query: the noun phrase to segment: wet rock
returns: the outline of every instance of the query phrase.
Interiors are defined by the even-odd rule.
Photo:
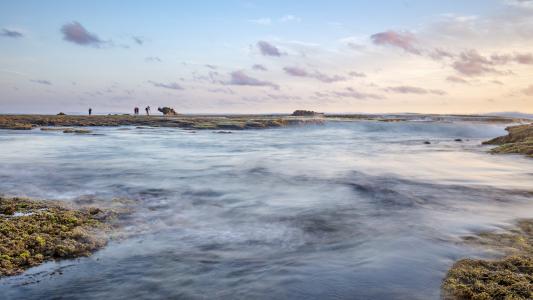
[[[214,133],[223,134],[232,134],[232,132],[230,131],[217,131]]]
[[[158,110],[160,112],[164,114],[162,115],[177,115],[177,114],[173,108],[167,107],[159,107]]]
[[[93,132],[91,130],[79,129],[67,129],[62,131],[64,132],[62,133],[67,133],[84,134],[88,134]]]
[[[482,233],[477,236],[465,238],[465,242],[474,245],[497,249],[505,252],[509,255],[501,259],[493,260],[465,259],[460,260],[454,264],[447,274],[442,286],[444,299],[532,299],[533,293],[533,219],[518,222],[517,227],[503,233]]]
[[[56,115],[60,116],[65,116],[66,114],[62,112],[61,112]]]
[[[458,139],[453,140],[456,142],[461,142],[464,140],[458,138]]]
[[[109,230],[110,219],[98,219],[94,217],[102,213],[98,208],[82,209],[75,209],[65,207],[56,202],[25,199],[0,197],[0,248],[0,276],[15,275],[30,267],[38,265],[48,260],[63,258],[71,258],[88,255],[106,245],[107,239],[99,232]]]
[[[424,144],[428,145],[432,143],[429,141],[424,141],[423,144]]]
[[[500,145],[490,151],[493,153],[497,153],[506,154],[510,153],[523,154],[533,158],[533,124],[529,124],[527,125],[523,125],[507,127],[508,135],[495,138],[491,140],[483,142],[483,144],[488,145]]]

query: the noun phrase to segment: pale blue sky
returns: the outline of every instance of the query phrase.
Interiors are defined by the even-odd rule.
[[[528,38],[533,29],[527,17],[531,17],[530,3],[504,0],[402,1],[123,1],[13,1],[0,3],[0,112],[31,112],[84,111],[90,105],[96,112],[129,111],[134,106],[172,105],[182,112],[283,112],[298,108],[311,108],[324,111],[416,111],[439,112],[472,112],[487,100],[487,110],[532,110],[526,73],[533,71],[525,59],[494,60],[476,65],[482,72],[460,69],[461,53],[474,51],[483,57],[494,55],[527,55],[530,48]],[[68,39],[60,28],[77,21],[86,31],[99,39],[96,43],[81,44]],[[495,96],[487,97],[485,85],[496,85],[495,80],[507,87],[498,97],[515,96],[514,102],[501,103]],[[264,55],[258,46],[260,40],[279,50],[280,56]],[[431,49],[445,49],[451,55],[434,60]],[[503,74],[512,69],[517,75],[511,83]],[[288,67],[306,71],[304,76],[286,71]],[[382,43],[371,36],[389,32]],[[253,64],[262,64],[268,71],[252,70]],[[466,81],[460,86],[449,77]],[[350,72],[362,73],[365,77],[351,76]],[[505,26],[488,35],[500,23]],[[508,35],[506,30],[519,33],[515,36]]]

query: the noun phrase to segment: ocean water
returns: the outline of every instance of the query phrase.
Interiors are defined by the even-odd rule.
[[[261,130],[235,131],[230,134],[169,128],[93,128],[95,135],[74,135],[45,131],[0,131],[0,193],[68,201],[89,197],[107,201],[117,197],[136,200],[135,212],[123,230],[129,238],[114,241],[90,257],[43,264],[22,275],[0,279],[0,299],[392,299],[439,299],[441,281],[454,261],[463,257],[492,257],[495,253],[461,244],[460,237],[486,230],[497,230],[512,223],[518,218],[533,217],[533,160],[513,155],[490,155],[480,141],[505,134],[504,125],[457,122],[329,122],[324,125]]]

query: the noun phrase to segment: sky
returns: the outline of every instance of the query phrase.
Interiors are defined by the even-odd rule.
[[[483,113],[509,111],[533,113],[533,0],[410,0],[366,1],[343,0],[319,1],[214,1],[96,1],[18,1],[0,2],[0,113],[34,113],[85,112],[90,106],[94,113],[131,113],[134,108],[169,106],[181,113],[284,113],[299,109],[345,113]]]

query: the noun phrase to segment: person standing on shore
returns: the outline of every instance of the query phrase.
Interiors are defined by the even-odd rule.
[[[91,114],[92,116],[92,108],[89,108],[88,112],[90,117]]]
[[[140,108],[136,107],[134,109],[134,115],[139,115],[139,109]]]
[[[147,116],[151,115],[150,114],[150,106],[147,106],[145,109]]]

